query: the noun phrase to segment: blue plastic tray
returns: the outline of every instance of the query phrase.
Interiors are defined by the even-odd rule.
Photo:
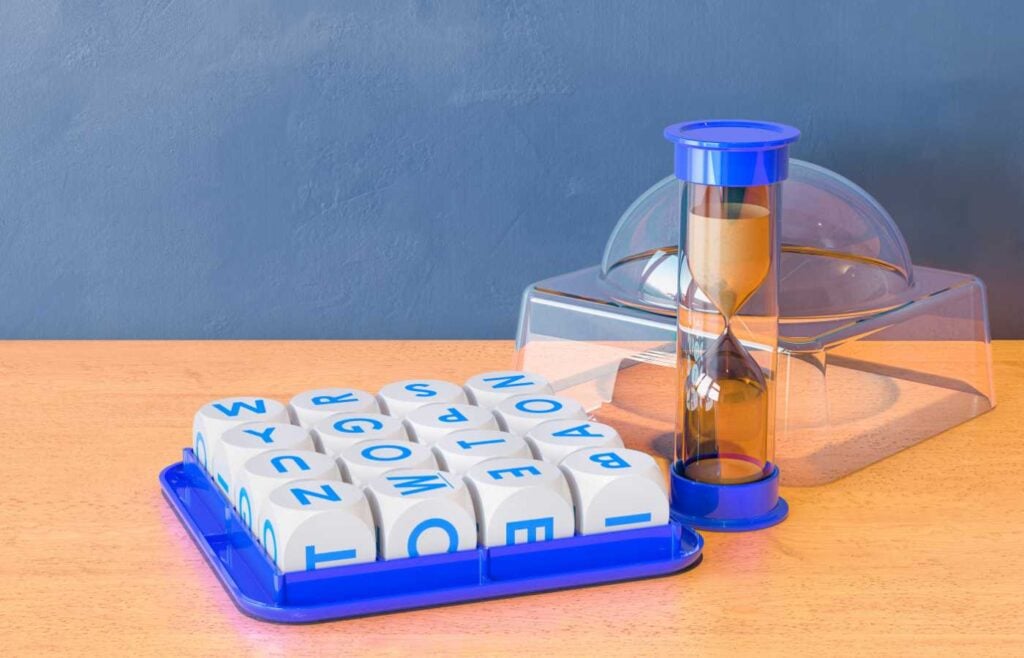
[[[699,560],[703,541],[698,533],[675,522],[663,526],[516,545],[370,563],[283,574],[274,565],[198,463],[191,449],[185,449],[183,460],[164,469],[159,477],[165,497],[237,606],[252,617],[276,622],[297,623],[318,621],[662,575],[682,570]]]

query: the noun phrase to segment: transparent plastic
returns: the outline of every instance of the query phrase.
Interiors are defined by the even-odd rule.
[[[781,314],[788,324],[826,322],[868,315],[903,303],[906,291],[914,285],[914,271],[906,244],[891,217],[872,197],[850,181],[822,167],[794,159],[790,161],[790,178],[782,183],[786,201],[785,220],[780,228],[782,245],[780,299]],[[678,224],[681,182],[670,175],[650,188],[624,213],[607,242],[599,275],[617,302],[658,313],[675,314]]]
[[[774,395],[777,366],[778,318],[777,287],[779,184],[745,187],[728,187],[683,183],[680,244],[685,246],[685,257],[679,266],[679,329],[677,333],[677,424],[675,436],[675,466],[680,476],[701,482],[716,484],[741,484],[766,478],[773,471],[774,429]]]
[[[777,350],[775,457],[786,485],[811,485],[829,482],[989,410],[995,404],[984,284],[975,276],[913,265],[906,245],[893,219],[872,197],[852,182],[822,167],[791,158],[788,179],[781,184],[784,204],[779,263],[779,334]],[[537,282],[525,290],[517,336],[518,367],[545,375],[557,389],[586,401],[590,410],[626,427],[623,436],[629,446],[650,451],[667,468],[674,456],[677,258],[683,184],[671,175],[647,190],[627,209],[611,233],[600,265]]]

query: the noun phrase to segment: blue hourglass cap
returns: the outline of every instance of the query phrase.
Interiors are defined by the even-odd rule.
[[[783,124],[768,122],[740,120],[707,120],[680,123],[669,126],[664,131],[665,138],[675,144],[675,176],[684,181],[706,185],[737,187],[773,184],[786,179],[788,175],[788,145],[796,141],[800,134],[796,128]]]

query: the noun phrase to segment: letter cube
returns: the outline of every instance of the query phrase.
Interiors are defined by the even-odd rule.
[[[573,536],[575,528],[572,497],[564,476],[557,466],[543,461],[517,458],[497,458],[480,462],[468,470],[464,478],[472,494],[476,507],[482,545],[489,547],[533,542]]]
[[[406,416],[405,424],[414,440],[423,444],[432,445],[448,434],[461,430],[475,430],[498,429],[498,424],[494,416],[489,410],[466,404],[432,404],[415,409]]]
[[[358,443],[342,450],[337,460],[347,481],[360,486],[375,478],[395,469],[437,469],[437,463],[434,455],[427,446],[405,441],[373,440]]]
[[[533,454],[529,446],[522,437],[506,432],[495,430],[464,430],[449,434],[433,444],[432,448],[442,469],[455,474],[462,475],[476,464],[485,460],[499,457],[533,459]]]
[[[212,457],[212,474],[214,480],[229,500],[234,500],[233,484],[239,471],[247,460],[259,454],[273,450],[315,450],[315,446],[309,431],[295,425],[280,423],[245,423],[225,432],[218,443]]]
[[[256,533],[266,552],[282,572],[304,571],[376,560],[376,533],[371,511],[367,499],[358,487],[331,479],[308,479],[289,482],[274,489],[263,506]]]
[[[623,448],[622,439],[614,428],[594,421],[574,419],[560,419],[545,422],[531,429],[525,438],[539,458],[556,464],[576,450],[592,447],[607,448]]]
[[[586,412],[580,403],[568,397],[551,395],[526,395],[512,397],[500,402],[494,410],[502,429],[516,434],[525,435],[532,429],[541,423],[557,419],[572,419],[587,420]]]
[[[313,433],[318,449],[327,454],[335,457],[346,448],[364,441],[371,440],[408,441],[408,430],[399,419],[381,414],[363,413],[354,414],[336,414],[316,423],[313,428]]]
[[[240,517],[258,535],[256,524],[260,517],[262,506],[271,492],[283,483],[299,479],[321,479],[341,481],[341,475],[337,465],[331,457],[317,452],[306,450],[275,450],[259,454],[246,461],[238,472],[234,502]]]
[[[308,428],[313,426],[318,422],[338,413],[380,413],[379,404],[375,396],[367,392],[356,389],[344,388],[329,388],[306,391],[295,396],[289,401],[289,407],[293,421],[300,426]]]
[[[478,374],[466,381],[464,388],[471,403],[485,408],[492,409],[505,399],[520,395],[545,395],[554,393],[552,387],[544,377],[531,373],[516,371],[498,371]]]
[[[573,452],[561,462],[561,468],[567,477],[574,499],[577,527],[581,535],[632,529],[648,526],[662,525],[668,522],[669,510],[667,487],[664,476],[654,459],[646,453],[622,448],[589,448]]]
[[[290,422],[286,407],[279,402],[267,398],[242,396],[217,400],[204,405],[196,412],[193,424],[193,449],[198,461],[208,472],[212,472],[212,457],[222,435],[232,428],[247,422],[286,423]]]
[[[379,553],[385,560],[474,549],[477,545],[476,518],[470,494],[462,481],[448,473],[436,470],[398,469],[371,480],[365,488],[379,531]]]
[[[380,390],[377,397],[385,413],[392,416],[403,418],[419,407],[430,404],[463,404],[468,402],[465,392],[461,387],[446,381],[426,380],[408,380],[392,383],[385,386]]]

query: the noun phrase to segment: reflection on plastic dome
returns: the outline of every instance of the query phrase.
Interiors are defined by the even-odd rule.
[[[790,164],[790,177],[784,184],[780,303],[784,323],[807,323],[854,317],[902,305],[913,286],[913,271],[907,247],[890,216],[872,197],[850,181],[822,167],[793,159]],[[606,246],[601,274],[616,300],[623,304],[668,315],[674,315],[678,270],[676,247],[680,222],[678,180],[671,175],[650,188],[622,215]]]

